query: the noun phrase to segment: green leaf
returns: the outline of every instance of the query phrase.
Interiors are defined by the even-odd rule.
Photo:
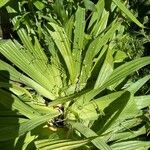
[[[63,140],[51,141],[47,139],[43,140],[35,141],[35,144],[38,149],[43,150],[49,149],[50,150],[69,150],[77,148],[84,145],[88,143],[89,141],[88,139],[84,140],[76,140],[76,141],[68,139],[69,140]]]
[[[70,123],[73,127],[74,128],[82,134],[87,138],[93,137],[94,139],[90,141],[99,149],[102,150],[111,150],[111,148],[105,143],[101,137],[97,137],[99,136],[93,131],[89,128],[80,123],[70,122]]]
[[[126,63],[115,69],[108,80],[107,80],[105,84],[107,84],[111,85],[119,80],[124,78],[126,77],[133,72],[149,64],[150,64],[150,57],[144,57],[142,58],[136,59],[132,61]]]
[[[132,61],[126,63],[120,66],[113,71],[111,75],[105,82],[102,86],[98,88],[93,90],[93,89],[89,91],[84,93],[79,97],[77,101],[78,101],[77,103],[81,104],[85,103],[85,104],[89,102],[92,99],[98,94],[106,88],[118,82],[118,81],[123,79],[135,71],[149,64],[150,64],[150,57],[142,57],[144,58],[139,58]]]
[[[149,79],[150,81],[150,75],[148,75],[140,79],[134,83],[133,83],[126,89],[129,91],[134,94],[145,84]]]
[[[124,110],[125,110],[130,98],[130,94],[127,90],[127,92],[125,92],[119,97],[118,97],[112,101],[112,102],[107,105],[107,102],[105,102],[105,106],[106,106],[103,112],[104,112],[105,115],[103,117],[99,117],[99,119],[94,126],[96,127],[94,128],[97,128],[99,134],[103,133],[108,129],[114,124],[115,124],[117,119],[120,119],[120,117],[122,114]]]
[[[98,18],[99,20],[98,19],[92,29],[91,34],[95,37],[97,37],[99,35],[106,29],[108,21],[109,16],[109,12],[108,12],[104,10],[103,11],[101,18]],[[99,10],[100,12],[103,10]],[[100,9],[102,9],[101,6]]]
[[[47,89],[47,90],[52,91],[54,84],[53,80],[50,81],[52,82],[49,82],[49,80],[47,76],[45,76],[46,72],[46,67],[43,71],[40,69],[42,65],[41,61],[39,61],[35,60],[35,57],[20,45],[19,44],[19,43],[14,42],[10,40],[6,41],[0,45],[0,52],[8,59],[13,63],[20,69],[23,71],[38,83]],[[52,77],[51,77],[52,79],[54,78]],[[27,66],[28,64],[28,68]]]
[[[117,134],[123,134],[123,132],[132,132],[131,134],[133,133],[131,129],[132,128],[139,126],[142,122],[142,119],[138,118],[132,118],[128,119],[126,121],[126,119],[122,121],[119,121],[113,125],[107,130],[106,134],[106,136],[104,136],[104,139],[110,139],[110,141],[114,141],[112,140],[114,139],[116,138],[116,140],[119,136],[117,137]],[[115,136],[115,135],[113,137],[113,133],[116,134],[116,137]],[[111,134],[107,134],[108,133],[112,133],[112,136]]]
[[[23,115],[29,118],[34,118],[32,117],[38,116],[41,114],[36,111],[36,110],[22,102],[21,99],[20,99],[14,95],[12,95],[12,94],[1,89],[0,90],[0,95],[1,95],[0,99],[0,103],[6,107],[7,108],[17,112],[17,111]]]
[[[123,62],[124,59],[128,57],[126,53],[120,50],[118,50],[115,52],[114,61],[115,63],[122,62]]]
[[[99,21],[101,18],[101,16],[104,10],[104,0],[100,0],[100,2],[99,0],[95,6],[96,7],[96,11],[94,11],[92,16],[91,17],[90,22],[88,26],[88,30],[89,29],[93,30],[97,25]]]
[[[96,11],[96,9],[95,5],[92,1],[88,0],[83,0],[85,7],[87,10]]]
[[[140,27],[143,28],[144,28],[143,24],[140,23],[129,10],[130,9],[127,9],[125,5],[119,0],[113,0],[113,1],[119,8],[120,10],[121,8],[121,12],[122,10],[124,14],[125,12],[125,16],[126,14],[128,18],[129,18]]]
[[[112,132],[113,135],[111,135],[109,134],[107,138],[109,138],[109,141],[116,141],[129,140],[137,137],[141,135],[144,135],[146,132],[146,128],[144,127],[141,128],[135,131],[133,130],[131,130],[127,128],[124,129],[127,131],[123,132],[118,132],[113,134]]]
[[[45,54],[43,49],[40,44],[37,37],[36,36],[35,32],[34,31],[31,27],[27,26],[26,27],[26,28],[30,28],[30,33],[29,35],[28,33],[29,31],[27,32],[24,27],[20,27],[18,31],[17,29],[17,33],[23,44],[24,48],[28,50],[30,53],[34,55],[34,57],[39,58],[40,61],[41,59],[40,63],[42,63],[42,67],[40,66],[39,65],[40,69],[45,69],[45,67],[47,68],[46,64],[44,63],[48,61],[48,60]],[[8,13],[17,13],[15,14],[19,13],[17,11],[17,8],[16,10],[9,6],[7,6],[7,9]],[[15,25],[18,19],[19,15],[15,16],[17,17],[13,17],[12,22],[15,27]],[[34,41],[34,43],[31,42]],[[37,63],[39,62],[38,60]],[[17,7],[19,7],[18,5]],[[31,35],[32,33],[32,37]]]
[[[150,57],[142,57],[144,58],[139,58],[132,61],[126,63],[122,65],[115,69],[114,70],[111,75],[110,78],[108,78],[106,82],[100,87],[98,89],[92,90],[84,95],[81,97],[83,97],[87,100],[86,101],[90,100],[99,93],[107,87],[114,84],[120,80],[123,79],[132,73],[141,68],[149,64],[150,64]]]
[[[88,47],[85,57],[83,61],[84,66],[83,64],[82,69],[82,75],[80,81],[81,79],[81,83],[85,83],[88,79],[91,73],[91,68],[93,64],[93,60],[94,58],[100,51],[103,46],[106,45],[106,44],[109,40],[114,34],[118,27],[119,23],[113,23],[109,30],[102,36],[103,35],[101,35],[97,37],[92,41]]]
[[[57,14],[59,19],[65,24],[68,19],[68,17],[66,13],[65,7],[64,6],[64,2],[61,0],[62,1],[58,0],[55,0],[53,6],[53,8],[56,14]]]
[[[37,8],[40,10],[42,10],[45,6],[45,4],[39,0],[34,0],[33,3],[36,7]]]
[[[1,0],[0,3],[0,8],[4,6],[10,1],[12,0]]]
[[[113,59],[111,49],[109,49],[107,53],[106,57],[100,71],[98,76],[94,87],[95,89],[103,85],[103,84],[109,77],[112,73],[113,71]]]
[[[135,96],[134,98],[137,105],[138,109],[142,109],[148,107],[150,107],[150,95],[146,95],[144,96]]]
[[[11,78],[11,80],[25,84],[34,89],[39,93],[44,96],[52,100],[55,98],[54,95],[47,90],[36,82],[30,78],[20,73],[14,68],[6,63],[4,61],[0,60],[0,72],[1,78],[2,76],[5,80],[9,81]]]
[[[59,115],[58,110],[57,112],[48,114],[42,116],[38,116],[31,119],[25,122],[19,124],[19,123],[16,125],[9,126],[9,124],[6,126],[2,128],[0,128],[0,141],[3,141],[12,139],[23,135],[32,130],[38,126],[46,122]]]
[[[14,83],[15,84],[11,84],[4,82],[0,82],[0,89],[2,87],[6,89],[8,89],[14,93],[15,95],[19,96],[25,94],[30,98],[32,98],[32,96],[29,91],[28,92],[25,88],[21,87],[18,85]]]
[[[65,62],[68,69],[69,75],[70,75],[70,79],[72,83],[75,83],[75,72],[74,63],[72,57],[71,48],[70,50],[70,46],[69,42],[70,43],[66,33],[65,34],[65,30],[61,27],[56,24],[52,23],[49,24],[53,27],[53,29],[56,31],[52,31],[48,30],[48,31],[52,37],[58,48]]]
[[[91,101],[87,103],[84,103],[85,100],[83,98],[83,101],[79,101],[77,100],[70,109],[72,112],[78,114],[79,118],[83,120],[97,120],[99,116],[104,114],[103,112],[105,108],[107,108],[111,103],[122,95],[125,91],[121,91],[119,92],[115,92],[111,94],[109,94],[105,96],[99,97],[101,98],[94,99]],[[85,115],[86,114],[88,115]]]
[[[68,37],[68,39],[72,39],[73,33],[72,31],[74,26],[74,18],[75,18],[73,14],[67,22],[66,22],[65,26],[65,30]],[[71,44],[71,43],[70,42],[70,44]]]
[[[29,132],[27,134],[21,137],[18,137],[15,141],[14,149],[22,149],[23,150],[30,149],[29,143],[30,144],[31,143],[32,143],[36,140],[37,136],[32,134],[33,133]],[[33,145],[31,144],[32,146],[33,149]]]
[[[82,65],[81,61],[82,57],[82,52],[84,48],[84,42],[85,32],[84,34],[85,26],[85,9],[84,9],[80,7],[78,7],[75,18],[74,33],[73,48],[72,54],[74,62],[75,62],[75,74],[77,79],[80,73],[81,63]]]
[[[84,106],[83,105],[83,110],[86,109],[88,110],[88,108],[95,107],[99,107],[97,108],[101,111],[104,111],[105,108],[109,107],[110,104],[126,92],[124,91],[119,91],[117,92],[116,92],[109,94],[105,96],[103,96],[99,98],[93,100],[88,103]]]
[[[112,145],[111,148],[114,150],[144,150],[145,148],[145,150],[149,148],[150,148],[150,142],[148,141],[127,141],[123,142],[119,142]]]

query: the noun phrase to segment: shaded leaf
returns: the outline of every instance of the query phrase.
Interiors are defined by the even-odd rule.
[[[12,94],[1,89],[0,90],[0,95],[1,95],[0,99],[0,103],[6,107],[6,108],[11,109],[17,112],[18,111],[22,114],[29,118],[34,118],[32,117],[38,116],[41,114],[34,109],[23,102],[20,100],[22,99],[20,99],[14,95],[10,95]]]
[[[38,126],[46,122],[59,115],[58,111],[55,112],[57,113],[52,113],[41,116],[35,117],[25,122],[19,124],[19,123],[15,125],[9,126],[9,124],[6,126],[2,128],[0,128],[0,141],[3,141],[12,139],[19,136],[23,135],[32,130]]]

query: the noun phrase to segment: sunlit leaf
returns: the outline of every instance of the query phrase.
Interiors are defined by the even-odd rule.
[[[119,0],[113,0],[113,1],[119,8],[119,10],[120,8],[122,12],[123,10],[123,14],[124,12],[127,16],[129,18],[140,27],[143,28],[145,27],[135,18],[135,16],[129,11],[131,10],[128,10],[124,4]]]
[[[47,139],[45,140],[35,141],[35,144],[38,149],[43,150],[47,149],[56,150],[70,150],[76,148],[77,148],[84,145],[88,143],[89,142],[88,138],[87,140],[79,140],[75,141],[71,140],[67,139],[69,140],[60,140],[54,141],[56,140],[52,141],[51,141]]]
[[[0,3],[0,8],[7,4],[10,0],[1,0]]]
[[[148,141],[128,141],[124,142],[119,142],[115,144],[114,144],[110,147],[114,150],[120,150],[120,149],[124,150],[128,149],[129,150],[136,150],[134,149],[138,150],[147,149],[150,147],[150,142]]]
[[[107,150],[111,150],[111,148],[105,143],[101,137],[97,137],[99,136],[93,131],[89,128],[80,123],[70,122],[74,129],[75,128],[77,130],[86,137],[88,138],[91,137],[95,137],[95,139],[91,141],[98,149]]]

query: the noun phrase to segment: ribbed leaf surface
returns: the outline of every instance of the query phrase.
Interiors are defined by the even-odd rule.
[[[144,58],[140,58],[126,63],[117,68],[113,71],[111,75],[103,85],[97,89],[91,91],[82,96],[80,99],[86,99],[86,101],[89,101],[90,100],[99,93],[107,87],[114,84],[120,80],[126,77],[135,71],[149,64],[150,64],[150,57],[142,57]]]
[[[55,117],[59,115],[59,113],[57,112],[55,113],[51,113],[46,115],[35,117],[25,122],[18,124],[20,123],[13,125],[8,126],[10,125],[9,124],[6,126],[2,128],[0,128],[0,141],[3,141],[12,139],[25,134],[29,131],[33,130],[33,129],[49,120],[50,120]],[[16,122],[17,123],[17,119]]]
[[[32,118],[38,116],[40,116],[40,112],[39,114],[36,110],[29,106],[25,104],[25,103],[20,100],[22,99],[20,99],[14,95],[12,95],[12,94],[1,89],[0,90],[0,103],[6,107],[6,108],[17,112],[17,111],[27,117],[31,119]]]
[[[79,7],[76,13],[75,22],[74,28],[75,26],[74,33],[73,49],[72,53],[73,59],[75,63],[75,73],[77,79],[80,73],[81,61],[82,57],[82,53],[84,46],[84,42],[85,32],[84,34],[85,26],[85,9],[84,9],[80,7]]]
[[[140,79],[134,83],[130,85],[127,89],[129,91],[134,94],[135,93],[149,80],[150,80],[150,75],[148,75]]]
[[[146,149],[150,148],[150,142],[148,141],[149,142],[145,141],[128,141],[126,142],[121,142],[114,144],[111,146],[112,150],[121,150],[119,149],[124,150],[145,150],[143,149],[148,150]]]
[[[144,28],[144,27],[135,17],[126,7],[120,0],[113,0],[113,2],[120,8],[118,9],[122,9],[120,10],[124,12],[122,13],[125,13],[127,16],[129,18],[140,27]]]
[[[48,30],[53,39],[57,46],[61,54],[62,55],[68,69],[68,70],[70,77],[71,82],[74,83],[75,81],[75,72],[74,63],[72,57],[72,55],[70,47],[69,40],[66,34],[64,29],[56,24],[52,23],[49,24],[54,28],[55,31],[52,31]]]
[[[111,148],[105,143],[101,137],[97,137],[99,136],[93,131],[89,128],[80,123],[78,123],[70,122],[74,129],[75,128],[77,130],[87,138],[93,137],[94,138],[95,136],[95,139],[91,140],[91,141],[98,149],[103,150],[111,150]]]
[[[75,141],[71,140],[60,140],[56,141],[44,140],[36,141],[35,144],[38,149],[43,150],[49,150],[47,149],[52,150],[69,150],[77,148],[86,144],[90,141],[88,139],[86,140],[79,140]]]
[[[95,89],[101,86],[102,84],[103,86],[103,84],[109,77],[112,73],[113,71],[113,59],[111,50],[108,50],[105,60],[102,67],[101,68],[101,69],[98,76],[94,87]]]
[[[42,95],[43,95],[48,98],[53,100],[54,99],[54,95],[49,91],[30,78],[27,77],[19,72],[14,68],[10,65],[6,63],[5,62],[0,60],[0,72],[1,76],[3,76],[6,80],[10,81],[8,80],[11,80],[25,84],[34,89]],[[8,72],[7,74],[3,72]]]
[[[49,79],[45,77],[44,72],[44,70],[42,73],[37,64],[38,63],[34,63],[34,56],[32,56],[30,52],[29,54],[28,51],[24,49],[21,49],[21,46],[17,47],[15,42],[14,44],[11,40],[9,40],[0,45],[0,52],[8,59],[13,63],[20,69],[23,71],[33,79],[44,87],[48,90],[52,90],[52,87],[50,86],[52,83],[50,85]],[[42,64],[41,65],[42,67]]]
[[[138,109],[142,109],[148,107],[150,107],[150,95],[146,95],[144,96],[138,96],[134,97],[135,101],[135,102],[137,105]]]

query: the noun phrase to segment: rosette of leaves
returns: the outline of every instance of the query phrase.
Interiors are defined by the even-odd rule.
[[[33,28],[28,24],[21,26],[16,30],[20,40],[13,39],[0,41],[0,52],[3,56],[0,62],[0,119],[1,123],[0,134],[0,147],[3,149],[38,149],[43,150],[48,149],[52,150],[87,149],[115,149],[129,149],[133,150],[135,149],[150,148],[150,143],[148,140],[144,140],[139,136],[148,134],[149,128],[149,95],[143,96],[133,96],[140,88],[144,84],[150,79],[149,75],[130,85],[127,81],[130,74],[143,67],[150,64],[150,57],[139,58],[129,62],[124,63],[124,60],[127,56],[123,52],[113,49],[115,43],[115,39],[123,35],[123,30],[122,19],[120,16],[120,10],[129,18],[140,26],[143,27],[140,23],[120,1],[116,0],[110,1],[109,5],[103,0],[99,0],[95,5],[96,11],[92,12],[90,18],[86,19],[87,10],[79,5],[76,10],[75,14],[70,17],[64,25],[49,21],[42,29],[43,40],[44,44],[40,42]],[[7,9],[10,14],[17,14],[12,19],[14,26],[21,14],[19,7],[19,1],[17,6],[7,5]],[[90,1],[86,1],[93,5],[95,4]],[[143,111],[142,108],[147,108],[147,111]]]

